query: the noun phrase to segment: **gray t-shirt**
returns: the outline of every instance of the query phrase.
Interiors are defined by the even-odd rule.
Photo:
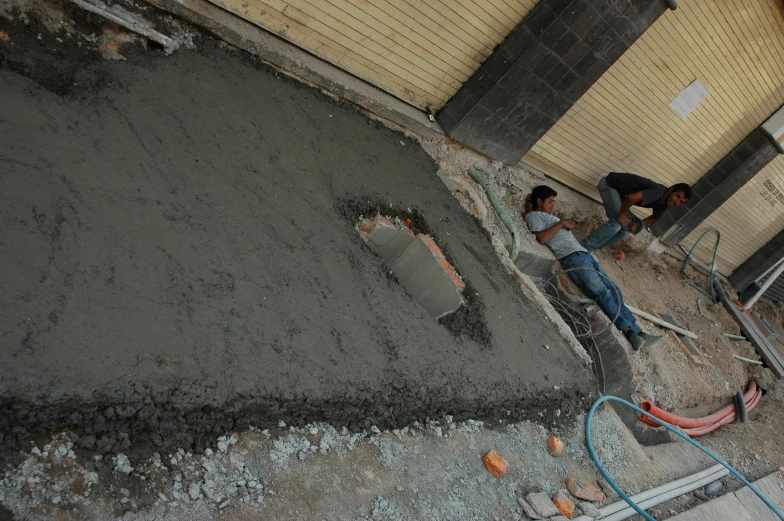
[[[581,246],[570,231],[562,228],[545,244],[552,250],[557,259],[561,259],[577,251],[588,252],[585,248]],[[560,219],[550,214],[537,211],[527,212],[524,218],[528,228],[532,232],[539,232],[548,229],[560,221]]]

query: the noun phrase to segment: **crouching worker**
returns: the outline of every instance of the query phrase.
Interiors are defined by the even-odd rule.
[[[615,326],[623,332],[635,350],[639,350],[646,343],[651,344],[661,340],[662,336],[649,335],[641,331],[634,317],[624,303],[620,288],[611,282],[596,260],[575,238],[571,232],[573,225],[572,221],[558,218],[552,215],[556,202],[557,192],[548,186],[542,185],[535,187],[530,197],[531,209],[524,217],[529,230],[534,233],[538,242],[549,247],[565,270],[580,268],[567,272],[572,279],[588,297],[594,299],[610,319],[617,316],[614,322]]]

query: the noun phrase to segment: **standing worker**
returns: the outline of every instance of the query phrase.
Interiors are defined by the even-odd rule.
[[[598,188],[609,220],[581,241],[582,246],[589,252],[605,248],[622,240],[634,233],[641,231],[642,226],[649,226],[664,215],[669,208],[680,206],[691,198],[691,187],[685,183],[676,184],[668,188],[661,184],[635,174],[612,172],[600,180]],[[641,221],[629,211],[633,205],[654,210],[652,215]]]

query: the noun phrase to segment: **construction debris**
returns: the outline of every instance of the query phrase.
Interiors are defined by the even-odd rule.
[[[555,457],[559,457],[562,453],[564,448],[564,444],[560,439],[552,435],[548,440],[548,450],[551,456]]]
[[[524,511],[525,515],[534,520],[542,519],[542,518],[526,499],[522,497],[518,497],[517,500],[518,503]]]
[[[491,450],[483,455],[482,459],[486,468],[494,477],[499,478],[507,472],[508,464],[495,450]]]
[[[99,0],[70,0],[75,4],[88,11],[103,17],[110,21],[139,34],[163,46],[166,54],[170,54],[179,48],[179,44],[175,41],[157,31],[153,28],[151,23],[136,15],[130,13],[119,6],[108,6]]]
[[[575,508],[575,505],[568,496],[567,492],[560,488],[553,497],[552,501],[561,513],[568,518],[570,518],[574,512]]]
[[[547,495],[543,493],[530,493],[525,497],[528,503],[541,518],[548,518],[559,515],[561,512]]]
[[[588,501],[597,502],[605,499],[605,494],[598,490],[594,485],[575,478],[570,478],[566,481],[566,485],[569,491],[576,497]]]

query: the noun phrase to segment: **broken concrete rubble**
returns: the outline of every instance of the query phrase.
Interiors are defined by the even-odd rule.
[[[588,501],[597,502],[605,499],[605,494],[600,491],[597,487],[592,484],[576,478],[569,478],[565,483],[569,491],[576,497]]]
[[[526,496],[526,499],[529,504],[540,517],[547,518],[561,514],[559,510],[548,495],[543,493],[531,493]]]

